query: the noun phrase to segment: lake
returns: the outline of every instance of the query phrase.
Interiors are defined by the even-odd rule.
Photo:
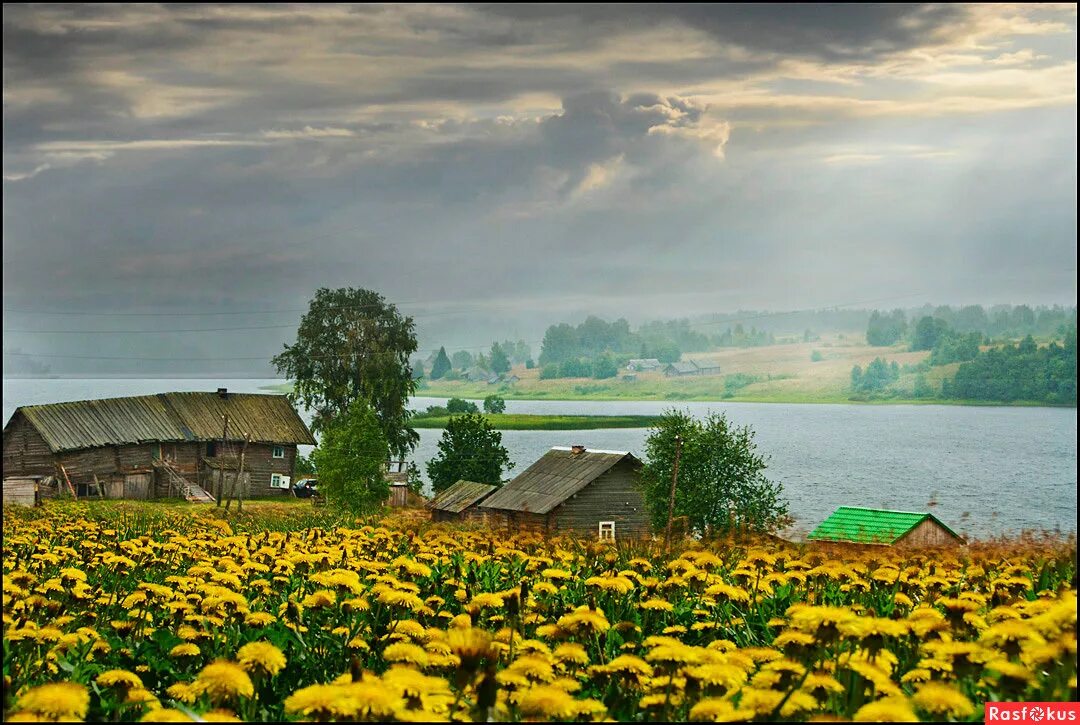
[[[798,530],[808,531],[841,504],[919,511],[930,510],[961,533],[982,537],[1032,530],[1076,531],[1076,457],[1077,423],[1076,409],[1001,407],[775,404],[693,402],[509,401],[507,413],[651,415],[676,405],[698,416],[721,411],[737,424],[753,426],[759,449],[770,456],[769,476],[783,483]],[[269,380],[160,379],[4,379],[3,384],[4,422],[19,405],[185,390],[213,390],[222,385],[235,392],[267,392],[261,388],[279,381]],[[552,446],[578,444],[597,449],[628,450],[640,455],[647,430],[640,429],[572,431],[503,431],[503,441],[516,465],[511,474],[521,471]],[[421,442],[413,457],[421,466],[436,454],[440,430],[420,430]],[[445,399],[415,398],[415,408],[445,403]]]

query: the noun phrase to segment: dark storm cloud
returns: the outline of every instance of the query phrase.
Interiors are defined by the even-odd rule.
[[[1075,12],[1068,8],[998,8],[994,6],[448,6],[6,6],[4,16],[4,308],[247,310],[301,307],[316,286],[373,286],[422,315],[422,330],[451,319],[471,341],[469,319],[504,319],[508,335],[513,321],[592,312],[639,317],[722,309],[815,306],[931,289],[931,301],[1057,301],[1075,296]],[[199,349],[276,349],[269,334],[192,342]],[[26,335],[10,343],[26,350],[78,348],[68,339]],[[476,308],[469,314],[440,316],[463,306]],[[118,346],[143,351],[134,338]]]
[[[659,23],[675,23],[708,33],[719,41],[758,51],[814,57],[829,60],[870,59],[888,53],[924,45],[940,29],[957,21],[964,11],[960,5],[880,3],[871,4],[769,3],[744,4],[664,3],[635,3],[623,5],[614,13],[610,7],[572,3],[535,4],[486,4],[486,12],[521,20],[558,22],[560,29],[568,32],[599,29],[606,32],[617,32],[631,28],[653,28]]]

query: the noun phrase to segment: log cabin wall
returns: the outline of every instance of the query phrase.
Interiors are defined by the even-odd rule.
[[[895,543],[899,546],[925,547],[944,546],[955,546],[961,543],[958,539],[932,519],[928,517]]]
[[[598,477],[584,488],[550,513],[552,532],[571,533],[584,538],[598,538],[600,521],[614,521],[616,539],[647,537],[650,532],[649,514],[640,488],[638,469],[632,460],[624,460]]]
[[[3,444],[3,475],[8,476],[29,476],[33,475],[46,476],[54,475],[56,471],[52,454],[45,440],[23,415],[17,413],[4,433]]]

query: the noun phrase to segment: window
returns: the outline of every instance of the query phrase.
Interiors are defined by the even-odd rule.
[[[271,474],[270,484],[271,488],[289,489],[292,477],[275,473]]]
[[[281,459],[285,457],[285,448],[282,446],[274,446],[272,450],[272,457],[277,459]]]
[[[601,521],[599,524],[599,540],[615,540],[615,521]]]
[[[151,446],[151,453],[152,459],[156,460],[160,460],[162,458],[161,449],[161,443],[152,443]]]
[[[217,447],[216,443],[212,441],[208,441],[206,444],[206,457],[212,457],[216,456]]]

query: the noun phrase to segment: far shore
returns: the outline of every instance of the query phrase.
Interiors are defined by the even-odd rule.
[[[509,386],[489,386],[485,384],[451,383],[434,389],[426,386],[417,390],[416,397],[442,398],[447,399],[455,397],[480,403],[487,396],[496,395],[506,400],[569,402],[584,401],[607,402],[662,402],[676,405],[687,402],[803,404],[812,405],[937,405],[987,407],[1025,407],[1076,408],[1072,406],[1053,405],[1035,401],[1015,401],[1011,402],[928,398],[902,398],[858,399],[845,394],[824,393],[817,395],[807,393],[785,394],[779,391],[767,394],[726,396],[722,394],[666,395],[661,390],[654,393],[628,392],[624,394],[613,394],[606,392],[593,392],[581,394],[566,394],[564,390],[557,394],[550,394],[542,390],[515,390]],[[290,382],[261,387],[270,392],[287,393],[293,391]],[[616,418],[621,416],[559,416],[564,417],[581,417]],[[413,427],[444,427],[417,424]],[[629,427],[617,425],[605,427]],[[589,426],[599,428],[606,426]]]

